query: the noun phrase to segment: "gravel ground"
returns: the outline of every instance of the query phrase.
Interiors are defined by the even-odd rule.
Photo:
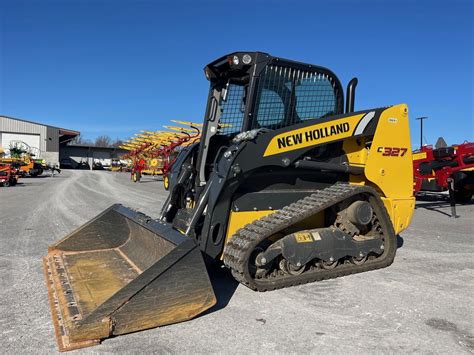
[[[446,201],[427,197],[419,201],[411,227],[400,236],[398,253],[393,265],[385,269],[312,284],[265,293],[256,293],[236,283],[226,271],[218,269],[209,270],[219,303],[213,309],[192,321],[108,339],[98,346],[75,351],[79,353],[210,353],[381,353],[474,353],[473,295],[474,205],[458,206],[459,219],[449,218],[450,209]],[[0,188],[0,331],[1,353],[56,353],[56,348],[41,260],[49,244],[70,232],[113,203],[121,203],[156,218],[166,195],[161,183],[148,176],[139,184],[131,183],[127,174],[98,171],[64,171],[57,177],[24,178],[17,187]]]

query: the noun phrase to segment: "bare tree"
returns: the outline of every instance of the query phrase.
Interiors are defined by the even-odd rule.
[[[90,146],[103,147],[117,147],[123,144],[123,142],[121,139],[117,138],[113,141],[108,135],[104,135],[98,136],[93,142],[89,139],[82,138],[79,134],[78,136],[71,140],[71,144],[78,145]]]
[[[105,135],[100,135],[102,136],[98,136],[95,141],[95,146],[98,147],[110,147],[112,142],[111,138],[109,136]]]
[[[124,143],[123,140],[122,140],[118,138],[116,138],[114,142],[112,144],[113,147],[118,147],[122,145]]]
[[[79,134],[78,136],[74,137],[70,142],[70,144],[79,145],[91,145],[94,143],[91,140],[82,138]]]

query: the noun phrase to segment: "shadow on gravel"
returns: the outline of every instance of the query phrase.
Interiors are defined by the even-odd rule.
[[[423,194],[421,193],[416,196],[416,203],[417,201],[416,207],[422,207],[426,205],[430,205],[426,202],[431,202],[436,203],[449,207],[449,195],[445,193],[431,193],[429,194],[425,193]],[[466,203],[463,204],[467,205],[474,204],[472,200],[470,202]]]
[[[56,174],[55,173],[54,177],[49,174],[45,174],[47,175],[33,176],[29,176],[21,178],[22,179],[29,181],[34,181],[48,178],[49,179],[62,179],[67,178],[67,177],[63,175],[63,176]]]
[[[13,185],[11,185],[7,187],[1,186],[3,188],[23,188],[27,186],[27,185],[21,182],[18,182],[18,183],[12,186]]]
[[[44,175],[42,174],[43,175],[33,176],[26,176],[23,178],[28,179],[37,179],[48,178],[52,176],[49,174]],[[57,176],[56,174],[55,176]]]
[[[422,208],[427,210],[436,212],[448,217],[451,217],[451,214],[443,211],[439,210],[439,208],[445,208],[450,207],[449,203],[441,203],[435,202],[437,203],[429,203],[421,205],[417,205],[415,209],[417,209]]]
[[[457,340],[458,344],[466,348],[470,352],[474,352],[474,337],[470,332],[459,329],[457,325],[444,319],[438,318],[431,318],[426,321],[425,324],[432,328],[437,330],[446,332],[451,333],[453,337]]]
[[[220,310],[226,307],[236,290],[239,284],[232,276],[229,270],[224,268],[220,267],[218,263],[213,263],[211,264],[207,264],[207,269],[210,279],[217,301],[216,305],[211,308],[197,317],[198,318],[212,313]]]
[[[450,208],[449,196],[447,194],[438,194],[423,194],[417,195],[416,200],[416,204],[415,209],[420,209],[420,208],[436,212],[448,217],[452,217],[451,216],[450,212],[441,211],[440,208]],[[472,199],[469,203],[461,204],[457,204],[457,206],[462,205],[469,205],[473,204]]]

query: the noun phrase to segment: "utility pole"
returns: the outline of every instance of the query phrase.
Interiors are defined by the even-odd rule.
[[[420,120],[420,150],[422,149],[423,143],[422,144],[423,140],[423,120],[428,119],[428,117],[420,117],[416,118],[416,120]]]

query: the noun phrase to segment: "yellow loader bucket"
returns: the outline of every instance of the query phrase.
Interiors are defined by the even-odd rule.
[[[144,215],[119,205],[114,205],[60,241],[49,247],[48,254],[43,260],[55,332],[60,352],[98,344],[102,339],[112,336],[179,322],[191,319],[214,305],[216,300],[201,253],[194,240],[178,232],[165,223],[155,221]]]

